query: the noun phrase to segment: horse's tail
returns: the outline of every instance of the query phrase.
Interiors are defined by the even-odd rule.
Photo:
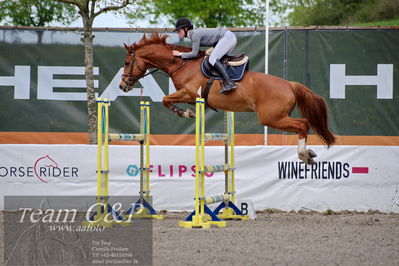
[[[317,134],[328,147],[335,142],[335,138],[331,131],[329,130],[328,125],[328,121],[327,106],[325,100],[320,96],[315,93],[303,84],[296,82],[290,82],[295,94],[296,102],[298,106],[302,116],[308,120],[309,125]]]

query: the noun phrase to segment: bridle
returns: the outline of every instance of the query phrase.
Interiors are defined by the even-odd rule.
[[[158,68],[147,73],[136,63],[136,66],[140,71],[146,73],[140,76],[136,77],[135,77],[133,73],[133,69],[135,60],[136,52],[135,50],[131,50],[133,51],[129,51],[127,55],[131,55],[131,59],[129,62],[130,68],[128,74],[122,74],[122,78],[126,77],[129,79],[125,80],[125,82],[128,86],[132,86],[140,79],[144,77],[160,70],[162,69]],[[185,61],[169,73],[167,73],[170,77],[182,67],[189,62],[191,61],[189,60],[185,60]],[[165,66],[167,66],[173,64],[175,59],[172,62]]]
[[[136,53],[134,49],[133,51],[128,53],[127,55],[131,55],[131,59],[129,62],[130,67],[129,72],[129,74],[122,74],[122,78],[125,77],[129,78],[125,81],[128,86],[133,86],[135,82],[144,77],[160,70],[161,69],[156,69],[149,72],[143,75],[136,77],[134,76],[133,72],[134,62],[136,61],[135,58]],[[137,68],[142,72],[146,73],[145,72],[145,71],[136,63]]]

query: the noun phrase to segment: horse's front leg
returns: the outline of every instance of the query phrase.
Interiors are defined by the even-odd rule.
[[[195,114],[193,110],[189,109],[184,110],[172,104],[175,103],[190,103],[195,102],[195,100],[197,96],[191,93],[186,89],[181,89],[169,95],[168,95],[163,98],[163,103],[165,107],[169,109],[180,117],[187,118],[194,118]]]

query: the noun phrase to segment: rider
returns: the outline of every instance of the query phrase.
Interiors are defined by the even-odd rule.
[[[180,56],[185,59],[194,58],[198,56],[200,46],[215,47],[209,58],[209,62],[219,73],[226,83],[223,87],[220,93],[225,93],[236,89],[236,84],[232,82],[223,63],[219,59],[233,50],[236,44],[237,40],[234,34],[228,30],[220,28],[211,28],[193,29],[193,23],[187,18],[180,18],[176,23],[176,30],[180,38],[186,37],[192,40],[192,51],[185,53],[173,50],[173,56]]]

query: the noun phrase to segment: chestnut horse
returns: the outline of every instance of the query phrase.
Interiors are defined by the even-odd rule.
[[[209,92],[208,101],[209,106],[218,109],[235,112],[256,112],[260,124],[279,130],[289,132],[294,132],[299,135],[298,150],[298,157],[307,164],[315,164],[313,159],[317,155],[311,150],[306,148],[306,143],[309,127],[313,129],[320,138],[328,147],[335,142],[335,138],[328,128],[327,118],[327,107],[323,98],[312,91],[304,85],[296,82],[292,82],[270,75],[257,72],[247,71],[241,80],[237,84],[236,90],[228,94],[220,94],[220,82],[214,82]],[[192,103],[203,94],[203,90],[208,80],[201,72],[200,63],[204,55],[203,51],[197,59],[186,60],[172,56],[172,50],[186,52],[191,50],[191,48],[166,43],[167,35],[161,35],[154,33],[149,37],[144,36],[140,41],[129,46],[125,44],[127,54],[124,64],[124,72],[119,87],[125,92],[132,90],[135,83],[146,74],[147,69],[154,68],[162,70],[172,78],[176,91],[164,97],[163,102],[164,106],[180,116],[189,118],[195,116],[191,109],[184,110],[172,105],[176,103]],[[293,118],[289,116],[297,104],[303,118]]]

